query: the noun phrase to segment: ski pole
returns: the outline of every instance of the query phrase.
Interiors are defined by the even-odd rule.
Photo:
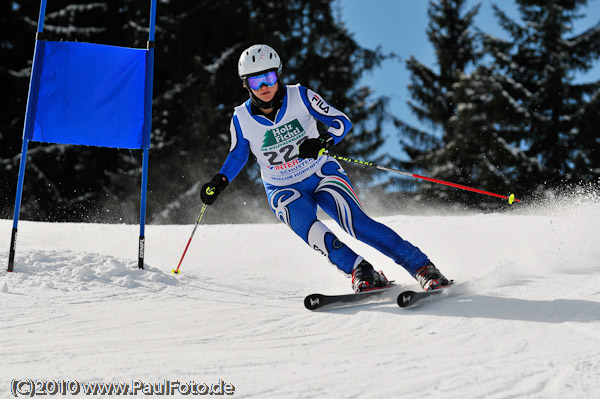
[[[462,185],[441,180],[419,175],[417,174],[401,171],[374,164],[374,163],[362,161],[329,153],[329,156],[341,161],[357,163],[362,165],[375,167],[380,170],[397,173],[406,176],[420,179],[439,184],[450,186],[456,188],[505,199],[511,204],[514,202],[522,202],[518,199],[516,199],[514,193],[507,196],[486,191]]]
[[[177,268],[172,270],[172,274],[180,274],[179,269],[191,242],[197,228],[202,218],[205,211],[207,205],[205,203],[202,208],[199,216],[196,222],[193,230],[186,246],[179,263],[177,267]]]

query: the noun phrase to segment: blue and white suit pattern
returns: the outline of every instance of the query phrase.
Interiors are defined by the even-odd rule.
[[[275,216],[287,225],[310,246],[324,255],[343,272],[350,274],[355,266],[363,259],[335,236],[317,217],[317,205],[341,226],[351,236],[370,245],[391,258],[413,275],[419,267],[426,265],[430,260],[419,249],[403,239],[388,227],[370,218],[365,212],[344,170],[336,160],[325,155],[312,159],[298,158],[298,146],[303,140],[319,137],[316,121],[320,121],[328,127],[327,133],[333,137],[336,144],[347,134],[352,125],[347,116],[326,102],[316,93],[300,85],[287,85],[284,99],[274,121],[260,115],[252,114],[250,100],[235,108],[230,127],[232,142],[230,152],[219,173],[224,174],[231,181],[237,176],[248,160],[251,150],[260,166],[269,205]]]

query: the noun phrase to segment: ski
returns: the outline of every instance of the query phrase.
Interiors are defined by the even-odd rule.
[[[403,307],[408,307],[413,305],[419,301],[423,299],[438,295],[445,292],[444,291],[451,285],[438,289],[430,291],[421,291],[417,292],[409,290],[403,292],[399,294],[397,298],[397,302],[398,306]]]
[[[334,295],[312,294],[307,296],[304,301],[305,307],[309,310],[316,310],[326,306],[329,308],[334,308],[346,306],[359,305],[369,303],[378,299],[395,287],[395,284],[388,287],[370,291],[348,294]]]

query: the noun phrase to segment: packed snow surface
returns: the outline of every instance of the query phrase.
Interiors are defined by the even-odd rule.
[[[0,348],[0,397],[9,397],[16,379],[91,382],[143,383],[190,382],[212,386],[225,383],[236,398],[597,398],[600,391],[600,208],[598,200],[571,198],[503,213],[437,216],[397,216],[377,218],[426,252],[444,273],[458,282],[453,295],[402,310],[391,301],[333,310],[310,312],[303,307],[303,297],[314,292],[330,294],[351,292],[350,281],[282,224],[230,225],[199,225],[178,275],[170,274],[180,259],[194,225],[146,226],[146,270],[137,269],[137,226],[120,225],[20,222],[14,273],[0,272],[0,332],[4,340]],[[325,222],[354,249],[403,287],[417,289],[416,281],[390,259],[351,239],[329,220]],[[12,221],[0,219],[0,260],[6,269]]]

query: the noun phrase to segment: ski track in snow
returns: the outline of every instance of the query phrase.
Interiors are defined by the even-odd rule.
[[[178,262],[193,226],[146,226],[146,270],[137,270],[137,226],[62,223],[20,222],[15,273],[0,273],[0,330],[4,339],[0,351],[0,397],[8,397],[12,378],[63,379],[91,382],[159,382],[165,379],[213,383],[221,379],[236,386],[233,397],[248,398],[541,398],[596,398],[600,389],[600,244],[600,206],[596,201],[503,214],[455,216],[398,216],[378,218],[425,251],[445,274],[459,282],[454,295],[402,310],[390,301],[313,313],[303,308],[303,296],[315,292],[331,294],[350,292],[350,281],[297,238],[282,224],[244,225],[200,225],[177,276],[170,273]],[[341,238],[398,283],[413,290],[417,283],[392,261],[350,238],[330,222],[326,222]],[[12,221],[1,219],[0,258],[6,268]]]

